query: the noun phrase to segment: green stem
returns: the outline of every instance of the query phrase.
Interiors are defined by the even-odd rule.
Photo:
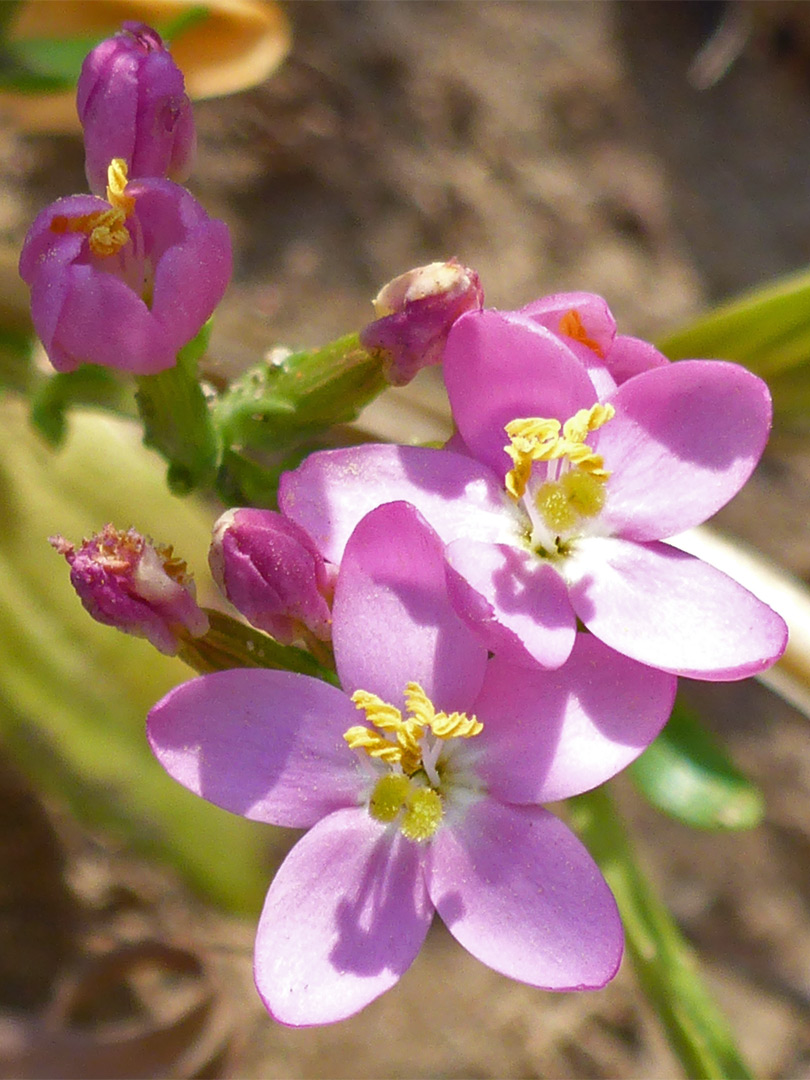
[[[144,443],[159,451],[169,463],[167,478],[169,488],[175,495],[185,495],[196,489],[212,487],[216,479],[220,456],[220,445],[205,395],[198,381],[197,363],[207,344],[210,328],[210,322],[178,355],[176,365],[155,375],[138,377],[136,398],[144,429]]]
[[[602,787],[569,801],[574,826],[600,866],[617,900],[625,930],[627,948],[642,987],[664,1026],[671,1046],[690,1080],[749,1080],[753,1076],[739,1053],[728,1023],[701,981],[694,953],[679,931],[671,916],[639,868],[630,840],[606,789]]]

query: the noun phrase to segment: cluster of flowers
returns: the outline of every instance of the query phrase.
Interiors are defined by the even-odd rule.
[[[193,196],[178,183],[191,172],[196,144],[194,123],[182,75],[156,32],[143,24],[125,23],[122,31],[93,50],[85,60],[78,85],[77,103],[84,134],[87,180],[92,193],[62,197],[39,214],[28,233],[20,258],[20,274],[30,287],[32,320],[52,364],[59,371],[72,371],[83,363],[99,364],[146,376],[175,365],[178,351],[194,337],[222,299],[232,271],[231,240],[225,223],[210,218]]]
[[[671,712],[677,675],[724,681],[758,673],[782,655],[787,631],[780,617],[727,576],[664,541],[706,520],[739,490],[760,458],[770,428],[771,404],[765,383],[735,364],[700,360],[671,363],[646,342],[620,335],[605,301],[586,292],[550,296],[513,313],[484,309],[477,275],[452,261],[396,278],[377,298],[377,320],[360,335],[367,349],[380,352],[394,382],[405,382],[422,365],[442,361],[456,432],[444,449],[374,444],[315,453],[281,479],[278,511],[229,509],[215,526],[209,564],[225,596],[259,631],[333,659],[340,686],[289,671],[237,667],[202,676],[175,689],[149,713],[148,736],[158,760],[182,785],[223,808],[256,820],[309,830],[283,863],[270,888],[258,930],[255,979],[267,1007],[283,1023],[305,1025],[337,1021],[359,1010],[396,982],[417,955],[435,910],[473,956],[514,979],[553,990],[599,988],[614,976],[622,955],[622,930],[615,902],[594,861],[571,831],[543,805],[590,790],[626,767],[658,734]],[[92,195],[62,199],[39,216],[25,244],[20,270],[31,286],[34,323],[59,371],[89,360],[147,374],[168,366],[220,300],[231,268],[227,231],[166,175],[187,172],[194,141],[187,103],[162,42],[147,27],[131,26],[89,56],[78,88]],[[209,630],[184,564],[171,551],[110,527],[78,548],[56,536],[82,600],[95,618],[150,639],[164,653]],[[131,133],[110,153],[109,132],[123,127]]]
[[[280,641],[331,646],[342,690],[303,674],[237,668],[200,677],[177,688],[151,711],[148,731],[155,754],[172,776],[206,799],[249,818],[310,830],[295,847],[272,882],[258,931],[256,982],[270,1012],[282,1022],[302,1025],[335,1021],[354,1013],[394,983],[415,958],[435,908],[462,946],[509,977],[554,990],[601,987],[615,974],[622,953],[622,933],[614,901],[593,860],[567,827],[541,805],[589,790],[622,770],[652,741],[669,716],[678,675],[714,680],[739,679],[772,665],[785,647],[783,620],[725,574],[661,541],[705,520],[740,489],[762,453],[770,425],[770,396],[761,380],[731,363],[698,360],[671,364],[649,344],[619,335],[604,300],[586,293],[543,299],[516,313],[474,309],[451,321],[443,367],[457,432],[445,449],[376,445],[318,452],[281,479],[280,513],[248,508],[227,511],[215,526],[210,562],[219,587],[248,620]],[[130,598],[130,627],[164,648],[166,627],[181,635],[203,632],[184,592],[162,613],[162,637],[134,606],[158,585],[138,591],[137,574],[108,545],[105,568]],[[103,595],[81,562],[98,574],[97,550],[69,551],[75,582],[90,607]]]

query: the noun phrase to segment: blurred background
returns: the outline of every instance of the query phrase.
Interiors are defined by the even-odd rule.
[[[386,280],[413,266],[454,255],[480,273],[488,306],[515,308],[545,293],[580,288],[605,295],[624,333],[658,337],[718,301],[810,262],[810,6],[783,2],[446,2],[290,2],[282,5],[293,35],[287,59],[260,85],[195,105],[201,152],[190,188],[233,229],[237,273],[217,319],[211,350],[214,375],[254,364],[273,345],[314,346],[362,325],[371,317],[370,299]],[[114,791],[136,800],[156,781],[150,759],[105,753],[105,729],[92,728],[102,798],[87,792],[91,763],[57,768],[66,728],[34,736],[22,713],[25,697],[6,688],[0,701],[8,747],[0,755],[0,1073],[11,1076],[516,1077],[676,1077],[679,1069],[626,964],[613,984],[599,994],[555,996],[506,981],[462,952],[439,924],[401,984],[352,1021],[319,1030],[288,1030],[269,1021],[252,989],[250,952],[263,881],[291,838],[265,829],[242,835],[246,881],[217,893],[208,867],[171,866],[166,845],[150,844],[148,801],[129,833],[112,812],[83,813]],[[708,983],[725,1009],[756,1075],[810,1078],[810,749],[807,720],[756,682],[690,685],[688,698],[766,795],[766,822],[748,833],[701,834],[658,815],[622,779],[614,785],[646,866],[701,958]],[[87,514],[74,519],[70,493],[42,510],[51,531],[102,527],[101,500],[91,501],[93,458],[108,452],[97,431],[76,423],[58,455],[40,447],[14,408],[2,417],[19,450],[6,455],[0,485],[5,533],[42,564],[29,608],[28,633],[68,575],[26,517],[31,509],[24,484],[11,494],[15,467],[40,470],[30,484],[56,484],[83,468]],[[32,129],[17,107],[0,101],[0,233],[8,314],[23,320],[27,296],[11,271],[26,229],[44,203],[86,187],[79,134]],[[798,442],[773,444],[753,480],[716,522],[810,581],[810,451]],[[415,441],[448,429],[439,381],[434,370],[370,406],[359,423],[375,435]],[[180,547],[206,590],[205,531],[196,520],[164,522],[149,500],[162,475],[124,436],[119,451],[135,471],[124,520]],[[94,626],[101,661],[72,656],[64,661],[76,683],[104,679],[142,682],[154,659],[147,646]],[[20,664],[22,629],[11,620],[13,560],[4,565],[2,664]],[[228,838],[188,817],[181,799],[176,821],[187,820],[187,844],[216,864]],[[54,621],[32,635],[31,656],[44,656],[74,629]],[[161,671],[140,691],[147,706],[185,670],[154,658]],[[66,589],[64,603],[77,627],[86,617]],[[120,4],[121,18],[142,17],[147,4]],[[42,710],[59,712],[58,685]]]

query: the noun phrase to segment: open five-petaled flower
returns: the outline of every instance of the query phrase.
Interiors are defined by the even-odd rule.
[[[659,731],[671,709],[675,678],[616,654],[591,635],[578,634],[569,662],[558,671],[518,669],[488,651],[448,603],[442,542],[412,507],[399,502],[378,508],[358,525],[346,549],[335,591],[333,643],[342,690],[307,676],[268,670],[230,670],[201,677],[174,690],[149,714],[149,739],[160,762],[177,780],[214,803],[250,818],[310,830],[293,848],[270,886],[256,941],[255,971],[258,988],[272,1015],[293,1026],[333,1022],[356,1012],[394,984],[415,959],[436,909],[456,939],[481,961],[512,978],[554,990],[600,988],[615,974],[622,954],[622,932],[613,896],[586,850],[564,824],[539,804],[591,789],[631,762]]]
[[[308,532],[326,560],[339,565],[346,540],[359,519],[375,506],[398,498],[417,507],[444,541],[448,580],[455,608],[493,652],[518,664],[555,668],[565,662],[575,642],[577,618],[599,639],[624,655],[677,674],[712,680],[740,679],[769,667],[786,647],[786,627],[779,616],[722,572],[662,541],[705,521],[741,489],[761,455],[770,428],[771,406],[766,384],[738,364],[697,360],[670,364],[647,343],[616,335],[604,301],[584,293],[541,300],[520,312],[470,311],[455,322],[444,354],[444,372],[457,432],[447,449],[370,445],[315,454],[281,481],[280,509]]]

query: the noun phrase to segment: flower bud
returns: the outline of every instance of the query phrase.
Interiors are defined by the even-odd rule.
[[[196,136],[190,101],[186,95],[183,75],[157,32],[142,23],[125,22],[120,32],[99,44],[85,58],[77,87],[77,110],[84,131],[86,176],[92,192],[103,197],[106,185],[108,164],[114,158],[124,159],[133,178],[158,177],[182,182],[190,175],[196,148]]]
[[[71,581],[87,611],[97,621],[134,635],[147,638],[159,651],[169,655],[177,654],[182,636],[202,637],[210,627],[205,612],[197,605],[195,587],[184,562],[174,555],[172,548],[153,544],[133,529],[122,533],[109,524],[100,533],[87,540],[77,549],[61,536],[50,537],[49,542],[69,562]]]
[[[381,353],[386,377],[393,386],[406,385],[422,367],[440,363],[451,326],[464,313],[471,310],[480,310],[483,304],[483,293],[477,273],[452,259],[444,263],[438,262],[406,272],[384,286],[373,302],[377,319],[361,331],[360,341],[368,351]]]
[[[175,365],[177,352],[196,335],[221,300],[232,270],[231,242],[226,224],[210,218],[189,191],[167,180],[152,178],[128,182],[126,164],[117,158],[110,165],[106,200],[87,194],[59,199],[40,213],[29,230],[20,256],[19,273],[31,289],[31,317],[52,364],[59,371],[71,371],[83,363],[99,364],[147,376]]]
[[[327,565],[306,532],[282,514],[266,510],[245,508],[226,511],[215,524],[209,560],[212,575],[225,596],[254,626],[267,632],[284,645],[313,636],[321,641],[331,640],[331,581]]]

